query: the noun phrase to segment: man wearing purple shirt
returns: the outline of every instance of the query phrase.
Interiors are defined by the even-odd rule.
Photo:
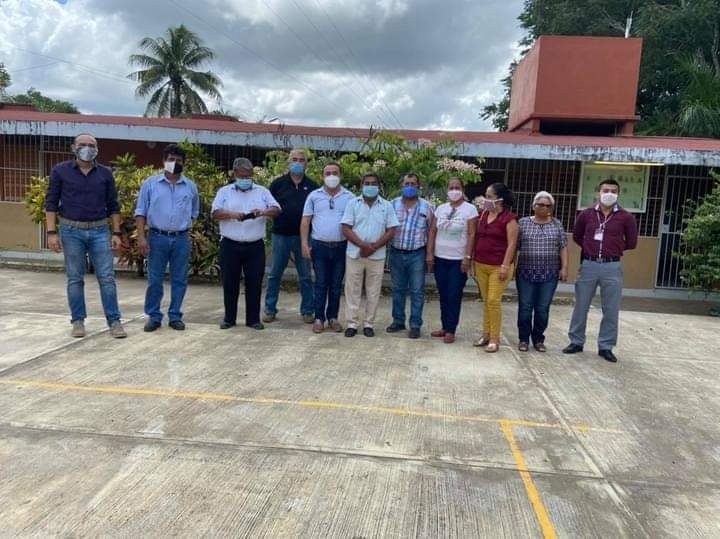
[[[620,260],[625,250],[635,249],[638,237],[636,220],[632,215],[617,204],[620,188],[615,180],[609,179],[602,182],[598,189],[598,203],[593,207],[583,210],[577,217],[573,231],[573,239],[582,249],[581,264],[575,284],[575,293],[576,299],[569,330],[570,345],[563,349],[563,353],[572,354],[583,351],[586,334],[587,313],[599,284],[600,287],[601,305],[603,314],[600,326],[598,340],[598,355],[607,361],[615,363],[617,359],[612,350],[617,343],[619,313],[623,284],[623,274]]]
[[[71,313],[72,337],[85,337],[86,305],[84,295],[84,279],[87,256],[94,267],[100,290],[102,304],[111,335],[116,338],[125,338],[126,334],[121,324],[113,265],[113,251],[121,248],[120,211],[114,177],[110,169],[96,163],[98,148],[97,140],[87,133],[76,136],[72,146],[76,159],[58,164],[52,170],[45,204],[48,247],[55,252],[64,251],[65,270],[67,275],[67,295]]]

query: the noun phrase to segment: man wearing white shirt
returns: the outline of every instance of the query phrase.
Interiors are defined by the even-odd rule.
[[[252,179],[253,169],[251,161],[245,158],[236,158],[233,164],[234,182],[221,188],[218,192],[212,204],[212,217],[219,221],[221,238],[219,257],[223,288],[225,314],[220,329],[227,329],[236,325],[240,275],[244,275],[245,289],[245,325],[254,329],[265,329],[260,320],[261,290],[265,267],[265,252],[264,239],[267,219],[277,216],[282,209],[266,187],[254,184]]]

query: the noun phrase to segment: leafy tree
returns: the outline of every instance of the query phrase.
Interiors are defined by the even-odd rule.
[[[4,63],[0,62],[0,102],[5,97],[6,93],[6,88],[10,86],[12,82],[11,77],[4,65]]]
[[[37,110],[45,112],[72,113],[79,113],[79,111],[71,102],[51,98],[44,95],[37,90],[31,87],[25,94],[20,94],[9,97],[11,102],[21,104],[28,104],[34,106]]]
[[[689,216],[685,221],[685,227],[682,235],[682,239],[687,251],[685,254],[677,254],[684,264],[680,275],[691,289],[701,290],[707,293],[720,291],[720,174],[712,173],[716,181],[715,188],[698,203],[692,204],[689,208]]]
[[[198,71],[197,68],[214,59],[215,55],[213,51],[203,45],[199,37],[183,25],[167,29],[164,37],[153,38],[147,37],[141,40],[139,46],[148,53],[130,55],[130,64],[143,68],[127,76],[140,84],[136,89],[136,95],[143,98],[150,97],[144,115],[168,116],[175,117],[197,113],[207,113],[208,109],[198,90],[216,100],[221,100],[219,88],[222,84],[219,78],[211,71]]]

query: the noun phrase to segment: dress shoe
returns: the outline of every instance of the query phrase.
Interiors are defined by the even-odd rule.
[[[406,329],[405,325],[403,324],[399,324],[395,322],[394,322],[386,328],[386,332],[389,333],[394,333],[402,331]]]
[[[161,322],[152,320],[148,320],[145,324],[143,330],[146,332],[152,332],[160,328],[161,326]]]
[[[357,329],[355,328],[347,328],[344,333],[345,337],[354,337],[357,333]]]
[[[315,318],[314,313],[306,313],[302,315],[302,317],[303,323],[308,324],[313,324],[315,320]]]
[[[343,330],[342,326],[336,319],[332,319],[328,321],[328,328],[332,331],[338,333],[342,332]]]
[[[370,327],[365,327],[364,329],[363,327],[363,332],[364,336],[369,337],[374,337],[375,335],[374,329]]]
[[[443,343],[447,344],[451,344],[455,342],[455,334],[446,332],[444,336],[443,337]]]
[[[265,328],[263,324],[259,322],[252,324],[248,324],[247,326],[253,329],[258,330],[264,330]]]
[[[181,320],[173,320],[168,323],[169,327],[175,330],[181,331],[186,329],[185,323]]]
[[[446,333],[444,330],[435,330],[431,332],[431,336],[434,337],[444,337]]]
[[[277,314],[263,313],[262,317],[262,321],[266,323],[271,323],[277,320],[276,315]]]
[[[608,349],[604,350],[603,351],[602,349],[598,351],[598,355],[604,359],[609,362],[615,363],[618,361],[617,358],[612,351]]]
[[[577,344],[571,343],[561,351],[565,354],[573,354],[578,353],[583,351],[583,346]]]
[[[420,328],[411,328],[408,333],[408,337],[411,339],[416,339],[420,338],[421,333]]]
[[[545,351],[546,353],[546,346],[543,344],[545,343],[536,343],[533,345],[536,351],[544,353]]]
[[[223,330],[228,329],[235,326],[237,324],[224,321],[222,322],[221,322],[219,327]]]

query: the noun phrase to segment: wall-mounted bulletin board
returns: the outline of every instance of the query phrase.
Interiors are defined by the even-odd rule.
[[[602,180],[613,179],[617,181],[620,186],[619,204],[629,212],[642,213],[646,211],[649,180],[649,165],[643,165],[608,163],[584,162],[582,166],[578,196],[578,209],[583,209],[594,205],[596,201],[597,188]]]

